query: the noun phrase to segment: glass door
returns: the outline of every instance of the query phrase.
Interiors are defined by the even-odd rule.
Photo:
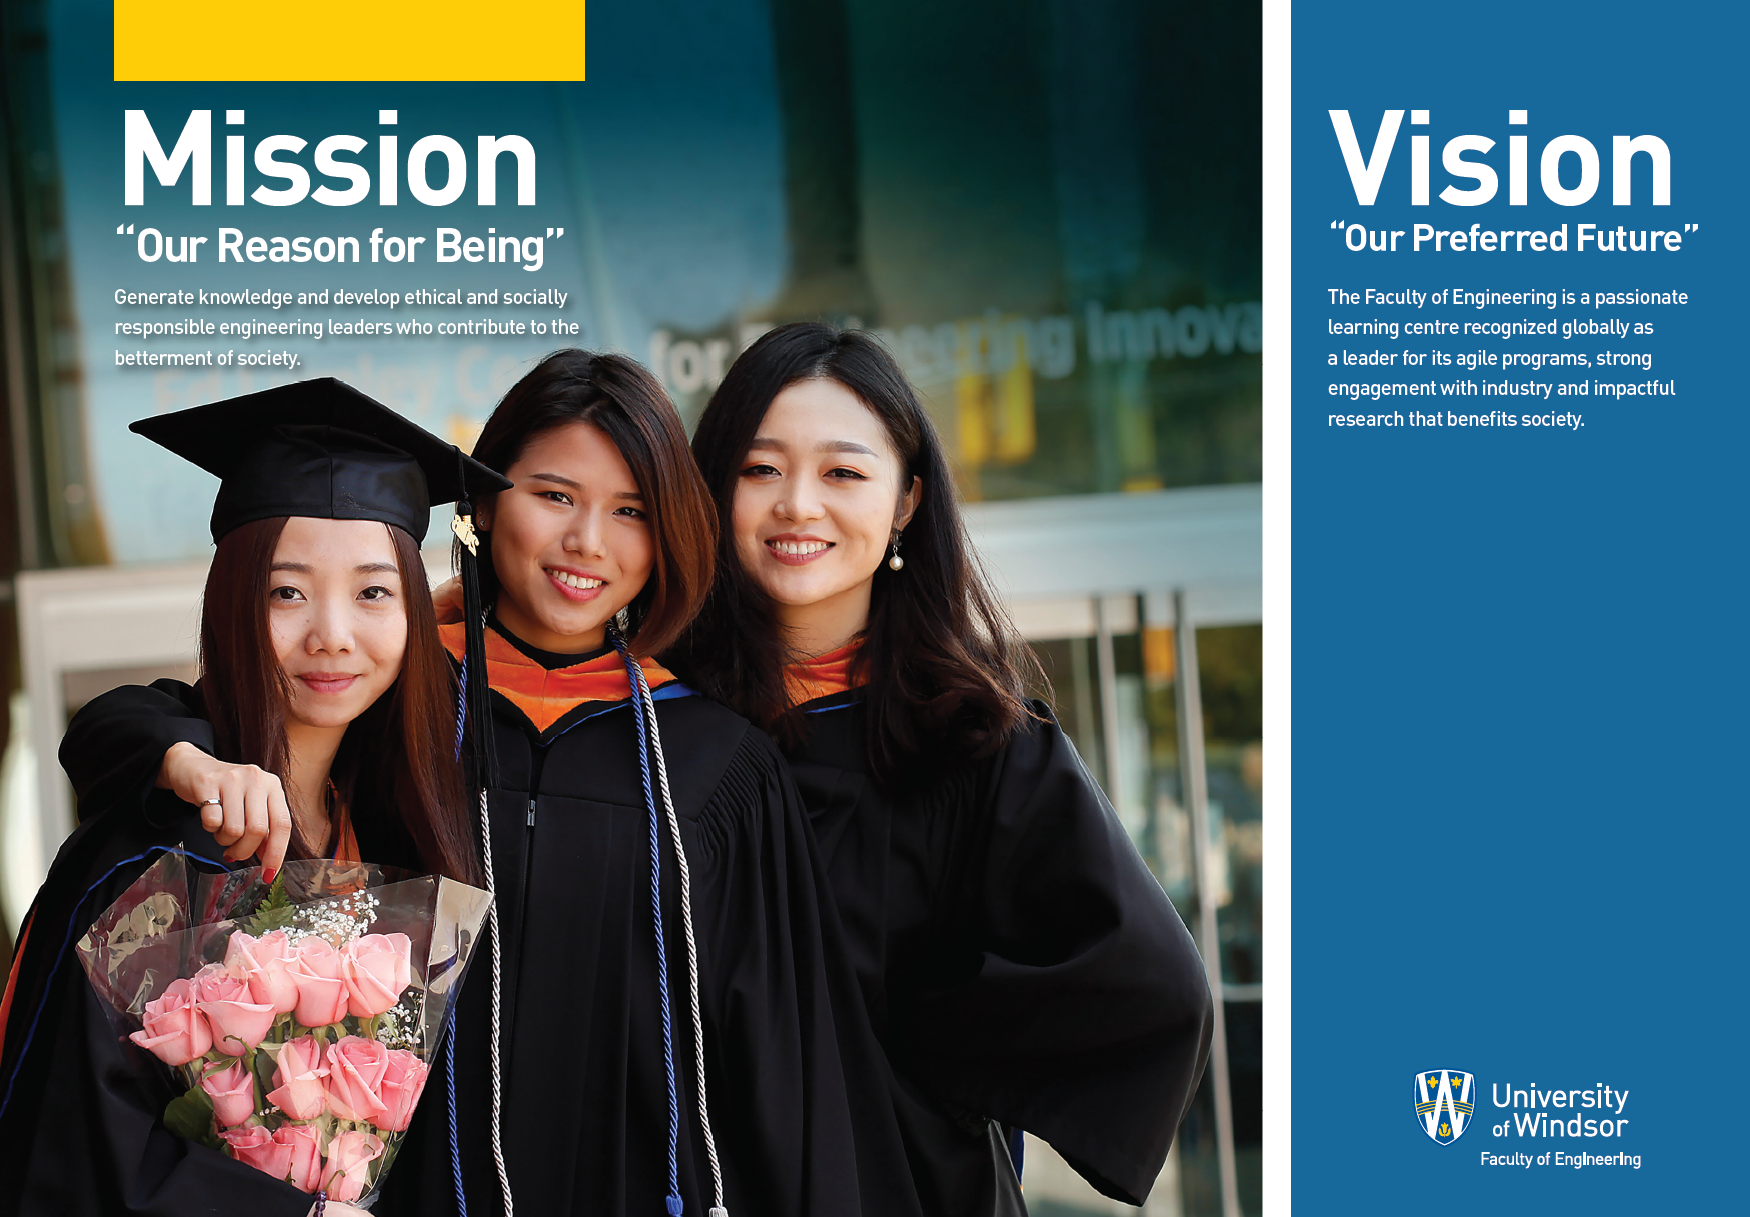
[[[1024,1181],[1029,1211],[1037,1217],[1139,1212],[1164,1217],[1237,1217],[1261,1212],[1262,1004],[1262,626],[1255,622],[1194,627],[1194,661],[1189,665],[1173,619],[1173,597],[1140,595],[1092,601],[1087,633],[1030,640],[1052,685],[1050,696],[1060,721],[1112,802],[1115,811],[1200,946],[1210,940],[1201,926],[1205,906],[1213,910],[1215,952],[1219,955],[1226,1069],[1209,1068],[1163,1173],[1143,1210],[1098,1195],[1043,1143],[1029,1140]],[[1201,761],[1205,832],[1193,823],[1182,760],[1187,754]],[[1202,728],[1188,748],[1182,724],[1189,719]],[[1195,690],[1180,687],[1180,674],[1194,666]]]

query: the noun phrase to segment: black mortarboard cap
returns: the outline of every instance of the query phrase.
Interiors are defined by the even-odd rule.
[[[426,535],[431,507],[448,502],[470,502],[510,486],[510,482],[441,439],[340,380],[323,378],[284,385],[212,404],[137,421],[129,428],[222,479],[210,523],[215,542],[242,524],[278,516],[376,520],[398,526],[421,542]]]

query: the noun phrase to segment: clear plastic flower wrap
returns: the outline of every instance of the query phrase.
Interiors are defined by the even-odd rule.
[[[167,1104],[163,1119],[169,1129],[314,1193],[363,1207],[374,1199],[418,1103],[491,900],[488,893],[458,882],[360,862],[288,861],[270,886],[257,868],[210,873],[173,850],[162,855],[93,925],[77,945],[79,957],[117,1032],[176,1071],[185,1092]]]

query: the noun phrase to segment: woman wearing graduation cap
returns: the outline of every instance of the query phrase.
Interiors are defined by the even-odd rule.
[[[922,1208],[937,1215],[1024,1213],[999,1126],[1042,1136],[1105,1195],[1140,1205],[1155,1180],[1205,1065],[1213,1010],[1202,967],[1185,928],[1045,704],[1024,696],[1033,662],[982,579],[966,539],[947,465],[931,422],[893,359],[869,335],[800,323],[769,332],[734,363],[698,424],[692,446],[718,507],[719,581],[673,664],[689,681],[775,733],[808,805],[869,1013],[895,1073],[890,1097]]]
[[[715,517],[673,408],[649,374],[627,358],[568,350],[549,357],[512,388],[485,424],[474,455],[512,483],[457,523],[467,587],[465,621],[443,627],[444,642],[464,671],[468,717],[480,725],[467,765],[490,826],[485,857],[497,904],[490,983],[470,982],[458,1003],[452,1063],[438,1102],[422,1103],[377,1207],[379,1214],[524,1213],[794,1217],[906,1211],[885,1189],[905,1186],[902,1148],[890,1121],[853,1110],[850,1096],[884,1085],[884,1063],[863,1022],[854,979],[820,914],[819,869],[803,810],[771,740],[738,716],[680,684],[651,657],[678,636],[706,594],[715,558]],[[129,771],[178,763],[136,700],[110,716],[131,720]],[[233,851],[275,850],[266,812],[248,806],[210,821]],[[878,1161],[894,1168],[859,1178],[859,1165]],[[834,1004],[853,1013],[849,1031],[834,1022]]]
[[[362,859],[480,882],[468,805],[453,760],[452,674],[443,651],[418,549],[432,506],[496,489],[503,480],[405,420],[331,380],[281,388],[135,424],[138,431],[222,478],[211,521],[216,550],[206,585],[201,631],[202,679],[192,688],[170,680],[136,692],[175,706],[175,715],[156,715],[159,757],[170,740],[190,741],[245,776],[251,793],[288,818],[294,855]],[[171,1135],[158,1118],[174,1092],[155,1061],[117,1038],[71,949],[73,942],[163,851],[180,848],[216,867],[224,864],[194,805],[150,781],[160,766],[115,755],[132,729],[110,730],[102,710],[78,717],[63,745],[79,796],[80,826],[64,844],[27,917],[0,1016],[0,1213],[77,1214],[236,1212],[297,1217],[314,1210],[310,1196],[245,1164]],[[196,799],[219,801],[215,787]]]

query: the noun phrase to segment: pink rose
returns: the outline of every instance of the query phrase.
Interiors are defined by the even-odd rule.
[[[161,997],[146,1004],[143,1015],[143,1030],[131,1034],[131,1040],[173,1066],[179,1066],[203,1056],[213,1045],[209,1026],[196,1007],[194,983],[187,979],[179,979],[168,985]]]
[[[376,1124],[383,1131],[399,1132],[407,1129],[426,1082],[429,1067],[412,1052],[398,1049],[388,1051],[386,1069],[379,1094],[388,1111]]]
[[[273,1005],[276,1014],[292,1012],[297,1005],[298,989],[289,969],[293,956],[291,944],[284,930],[274,930],[258,939],[236,930],[228,941],[224,963],[227,971],[248,983],[253,1002]]]
[[[396,1005],[402,993],[411,982],[411,943],[407,934],[365,934],[353,940],[343,954],[342,975],[348,989],[350,1014],[358,1018],[367,1018],[380,1014]]]
[[[280,1178],[288,1178],[292,1184],[308,1194],[320,1190],[324,1172],[320,1152],[320,1142],[317,1127],[310,1125],[287,1124],[279,1128],[273,1135],[274,1142],[286,1149],[288,1155],[287,1172]]]
[[[329,1075],[325,1082],[329,1112],[340,1119],[376,1123],[388,1110],[381,1096],[382,1082],[387,1070],[389,1050],[383,1044],[356,1036],[346,1036],[327,1049],[326,1059]]]
[[[252,1074],[240,1061],[201,1078],[200,1086],[213,1102],[216,1120],[220,1126],[228,1128],[243,1124],[254,1114],[255,1106],[254,1079]]]
[[[330,1142],[327,1160],[324,1166],[324,1187],[329,1200],[349,1203],[360,1198],[368,1188],[370,1164],[383,1156],[385,1147],[382,1141],[372,1134],[349,1130],[336,1136]]]
[[[319,937],[311,936],[299,940],[294,947],[294,958],[288,969],[299,993],[294,1016],[300,1024],[310,1027],[324,1026],[338,1023],[345,1015],[347,1008],[347,992],[340,975],[341,956],[330,943]]]
[[[280,1050],[273,1078],[276,1088],[268,1094],[267,1098],[291,1119],[308,1120],[321,1115],[326,1105],[324,1082],[330,1072],[323,1066],[321,1045],[310,1035],[287,1042]]]
[[[236,1056],[258,1045],[271,1028],[275,1013],[273,1006],[253,1002],[247,984],[231,975],[218,965],[210,965],[195,976],[194,989],[198,1007],[211,1026],[213,1045],[226,1054]]]
[[[233,1158],[278,1179],[285,1179],[290,1170],[290,1153],[288,1147],[277,1142],[267,1129],[257,1126],[244,1129],[224,1131],[220,1134]]]

